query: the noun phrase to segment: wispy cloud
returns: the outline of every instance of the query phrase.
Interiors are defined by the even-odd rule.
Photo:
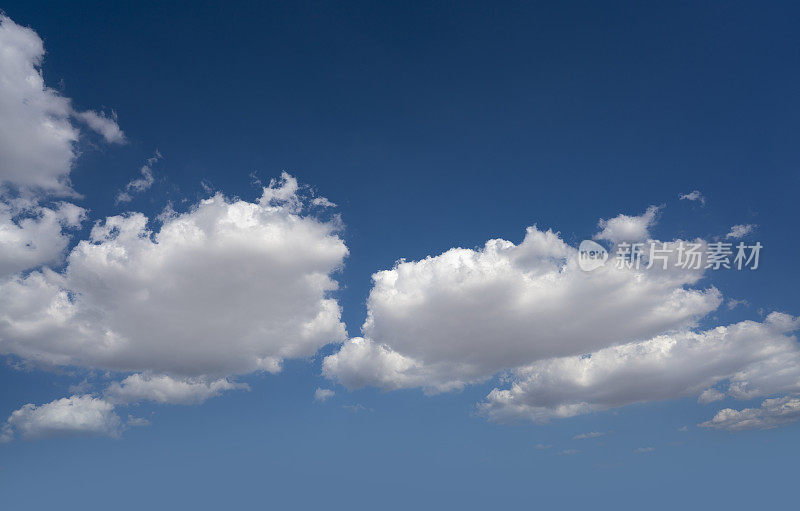
[[[706,202],[706,200],[699,190],[693,190],[693,191],[685,194],[681,194],[679,197],[680,200],[686,200],[696,202],[700,202],[700,204],[704,206]]]
[[[753,224],[741,224],[732,226],[730,232],[726,236],[726,238],[740,239],[752,233],[757,226]]]
[[[584,433],[576,435],[573,438],[574,440],[587,439],[595,438],[603,436],[607,433],[604,432],[587,432],[589,433]]]
[[[314,400],[318,402],[324,402],[335,395],[335,391],[318,387],[315,392],[314,396]]]
[[[140,177],[134,179],[129,182],[122,191],[117,194],[115,202],[120,203],[130,202],[133,198],[134,194],[145,191],[151,187],[155,180],[153,175],[152,166],[162,158],[161,154],[157,149],[154,155],[146,160],[146,163],[140,168]]]

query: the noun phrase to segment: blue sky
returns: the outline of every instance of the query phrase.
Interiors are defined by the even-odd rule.
[[[477,509],[500,505],[629,509],[722,506],[732,509],[791,506],[800,402],[797,325],[798,103],[797,7],[786,3],[563,4],[441,3],[412,5],[363,3],[185,4],[103,2],[72,5],[30,1],[4,3],[0,99],[0,248],[0,424],[6,424],[0,450],[0,500],[7,508],[280,507]],[[621,240],[705,240],[764,244],[759,269],[669,274],[583,273],[568,264],[581,240],[594,238],[610,247]],[[626,346],[635,352],[665,349],[664,358],[622,356]],[[328,399],[314,399],[317,388],[335,391]],[[492,239],[508,240],[512,246],[484,246]],[[725,423],[721,409],[740,414]],[[741,238],[732,227],[751,226]]]

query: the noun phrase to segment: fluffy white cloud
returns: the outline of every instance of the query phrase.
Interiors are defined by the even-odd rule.
[[[589,273],[579,269],[576,250],[564,243],[556,233],[531,227],[520,245],[503,240],[489,240],[482,250],[452,249],[441,255],[414,262],[400,261],[393,269],[373,274],[374,285],[368,299],[368,316],[363,328],[364,337],[348,340],[339,352],[325,358],[322,372],[350,388],[372,385],[388,389],[423,387],[429,392],[445,391],[488,378],[501,371],[509,370],[549,358],[588,353],[608,346],[648,338],[660,333],[690,327],[700,317],[717,308],[722,298],[715,288],[702,290],[686,288],[702,278],[702,271],[664,271],[655,266],[650,270],[624,269],[611,264]]]
[[[133,194],[142,192],[150,188],[154,182],[154,178],[152,168],[155,163],[162,158],[161,152],[156,151],[154,155],[146,160],[146,164],[141,167],[140,171],[141,177],[133,179],[126,185],[124,189],[117,194],[116,201],[118,203],[130,202],[133,198]]]
[[[732,226],[730,232],[725,236],[728,238],[741,239],[753,232],[756,226],[753,224],[740,225],[742,224]]]
[[[725,395],[740,399],[786,392],[800,392],[800,350],[795,337],[789,334],[800,327],[800,320],[781,313],[771,313],[764,323],[747,321],[698,333],[684,332],[659,336],[649,340],[602,349],[587,356],[565,357],[543,361],[515,371],[513,384],[507,389],[494,389],[480,406],[480,411],[492,420],[504,422],[522,419],[537,421],[568,417],[635,403],[673,399],[696,394],[722,382],[727,383]],[[712,391],[702,394],[708,397],[719,397]]]
[[[23,186],[27,186],[63,193],[69,191],[68,175],[75,157],[73,146],[80,133],[70,122],[71,108],[69,100],[45,85],[40,69],[44,49],[42,41],[33,30],[19,26],[3,15],[0,20],[0,74],[3,78],[0,82],[0,117],[3,121],[0,125],[0,180]]]
[[[9,441],[16,435],[23,439],[33,439],[49,437],[78,436],[103,436],[118,437],[122,429],[122,421],[114,411],[114,405],[103,400],[87,395],[75,395],[68,398],[64,398],[42,405],[27,404],[12,413],[4,426],[0,440]]]
[[[594,238],[609,241],[613,243],[646,241],[650,237],[649,228],[655,224],[660,207],[654,206],[650,206],[643,215],[635,216],[630,216],[622,214],[608,220],[601,219],[598,224],[599,228],[602,229]]]
[[[258,202],[230,200],[219,194],[203,201],[187,213],[166,218],[158,231],[148,230],[148,218],[138,213],[108,218],[93,228],[89,240],[81,241],[70,253],[63,273],[44,269],[0,283],[0,353],[12,354],[39,365],[68,365],[185,377],[217,378],[259,370],[279,372],[283,359],[312,356],[320,346],[346,338],[337,301],[328,296],[338,286],[331,276],[342,264],[348,250],[338,234],[338,221],[324,221],[303,213],[304,199],[299,195],[297,181],[285,174],[281,183],[272,182]]]
[[[68,203],[59,203],[51,207],[44,207],[29,201],[19,199],[7,202],[0,202],[0,279],[9,275],[46,264],[56,263],[60,261],[68,245],[69,237],[63,230],[79,226],[85,216],[85,209]]]
[[[156,375],[134,374],[127,377],[121,382],[114,382],[105,389],[104,399],[116,405],[136,403],[144,401],[150,401],[162,404],[199,404],[211,398],[216,397],[226,391],[240,389],[248,391],[249,387],[245,384],[233,383],[224,378],[211,381],[195,378],[176,379],[166,375]]]
[[[36,190],[64,195],[74,194],[69,183],[69,174],[76,156],[75,143],[79,139],[80,131],[70,120],[75,114],[69,100],[45,85],[41,70],[44,48],[41,38],[31,29],[17,25],[8,17],[0,14],[0,120],[0,183],[24,190]],[[117,142],[124,137],[113,119],[88,112],[78,115],[95,129],[100,129],[106,138]]]
[[[733,431],[752,429],[766,429],[800,420],[800,397],[786,396],[781,398],[765,399],[759,408],[749,408],[738,410],[728,408],[721,410],[709,421],[700,424],[701,427]]]

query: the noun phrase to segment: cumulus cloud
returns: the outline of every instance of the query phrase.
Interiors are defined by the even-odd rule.
[[[782,397],[764,400],[759,408],[747,408],[740,410],[728,408],[721,410],[710,420],[700,424],[701,427],[732,431],[738,431],[752,429],[767,429],[800,420],[800,398],[793,396]]]
[[[4,120],[0,125],[0,183],[26,191],[36,191],[64,195],[74,195],[70,183],[69,174],[77,155],[75,145],[81,132],[70,120],[76,115],[95,129],[99,129],[109,141],[119,141],[125,138],[113,119],[93,112],[75,113],[68,98],[62,96],[56,91],[46,86],[41,70],[42,60],[45,52],[42,40],[32,29],[19,26],[6,16],[0,14],[0,77],[0,118]]]
[[[195,378],[176,379],[166,375],[156,375],[134,374],[127,377],[120,382],[113,382],[105,389],[104,398],[113,404],[120,405],[149,401],[161,404],[199,404],[211,398],[216,397],[226,391],[238,389],[250,390],[246,384],[233,383],[224,378],[211,381]]]
[[[743,225],[741,224],[732,226],[730,232],[726,236],[726,238],[730,238],[739,239],[743,238],[753,232],[756,226],[753,224],[747,224]]]
[[[352,389],[370,385],[388,389],[422,387],[428,392],[441,392],[460,388],[469,383],[486,380],[496,373],[554,357],[585,354],[610,345],[620,344],[687,327],[719,305],[721,298],[717,289],[687,289],[702,277],[702,271],[640,270],[620,268],[610,264],[590,273],[582,271],[577,264],[577,250],[563,242],[557,233],[530,227],[519,246],[503,239],[489,240],[482,249],[452,249],[442,254],[419,261],[401,261],[392,269],[373,274],[374,284],[367,301],[368,313],[361,337],[348,340],[337,353],[324,358],[323,373]]]
[[[635,216],[630,216],[622,214],[608,220],[601,219],[597,225],[602,230],[594,236],[597,239],[609,241],[613,243],[646,241],[650,236],[649,229],[655,224],[660,207],[654,206],[650,206],[643,215]]]
[[[155,180],[153,174],[152,168],[154,164],[162,158],[161,152],[156,151],[154,155],[146,160],[146,163],[140,168],[140,177],[134,179],[129,182],[122,191],[119,192],[116,197],[116,203],[120,203],[129,202],[133,199],[133,195],[147,190],[151,187]]]
[[[680,200],[696,201],[701,203],[701,205],[705,205],[706,201],[705,197],[701,193],[698,189],[693,191],[685,194],[681,194],[679,197]]]
[[[318,387],[315,392],[314,396],[314,400],[320,402],[324,402],[335,395],[334,391],[330,389],[326,389]]]
[[[588,356],[564,357],[544,361],[516,370],[510,388],[492,390],[479,408],[480,412],[492,420],[505,422],[523,419],[542,422],[555,418],[564,418],[636,403],[672,399],[693,395],[718,384],[727,384],[724,394],[739,400],[778,393],[800,391],[800,349],[794,336],[789,334],[800,327],[800,320],[781,313],[771,313],[763,323],[747,321],[698,333],[686,331],[600,350]]]
[[[66,230],[80,226],[85,217],[85,210],[73,204],[61,202],[49,207],[44,207],[30,201],[19,199],[14,201],[0,202],[0,279],[15,273],[38,267],[45,264],[56,264],[61,261],[70,239]]]
[[[96,128],[102,125],[108,141],[119,141],[123,134],[112,118],[91,112],[75,113],[70,100],[46,85],[41,70],[44,48],[41,38],[32,29],[19,26],[6,16],[0,14],[0,117],[0,233],[0,278],[47,264],[59,264],[69,241],[68,229],[78,227],[86,212],[75,204],[47,202],[54,196],[76,196],[70,185],[69,175],[77,155],[76,143],[82,134],[72,119],[80,118]]]
[[[328,295],[338,287],[331,275],[341,267],[348,250],[339,235],[337,220],[324,221],[302,213],[303,201],[297,194],[297,180],[285,174],[282,180],[265,187],[260,201],[230,200],[219,194],[203,201],[188,212],[165,219],[159,230],[148,229],[148,219],[140,213],[111,217],[95,225],[88,240],[83,240],[70,252],[65,269],[58,273],[46,268],[0,283],[0,353],[14,355],[40,366],[67,365],[185,377],[217,378],[260,370],[278,372],[284,359],[312,356],[320,346],[346,338],[338,303]]]
[[[4,426],[0,440],[9,441],[16,435],[23,439],[34,439],[50,437],[81,436],[99,436],[118,437],[122,430],[122,421],[114,411],[114,405],[103,400],[89,395],[75,395],[68,398],[63,398],[39,406],[27,404],[12,413]]]

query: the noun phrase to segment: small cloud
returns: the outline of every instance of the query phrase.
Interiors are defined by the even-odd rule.
[[[587,439],[595,438],[600,437],[606,434],[605,432],[587,432],[589,433],[584,433],[576,435],[573,438],[574,440]]]
[[[560,451],[556,454],[563,456],[569,456],[578,454],[580,451],[576,449],[567,449]]]
[[[699,190],[695,190],[685,194],[678,195],[680,200],[686,200],[700,202],[700,204],[704,206],[706,202],[706,200]]]
[[[84,436],[96,436],[119,437],[122,430],[122,421],[114,411],[114,405],[102,399],[87,395],[74,395],[68,398],[63,398],[41,405],[27,404],[12,413],[0,432],[0,442],[9,442],[16,434],[23,439],[33,439],[53,437]]]
[[[313,205],[321,207],[334,207],[337,205],[324,197],[317,197],[311,200]]]
[[[640,447],[634,450],[634,452],[638,454],[647,453],[653,452],[656,449],[652,447]]]
[[[765,399],[759,408],[747,408],[739,410],[728,408],[721,410],[709,421],[699,424],[701,427],[721,430],[734,431],[753,429],[768,429],[800,420],[800,397],[794,396],[785,396],[777,398]]]
[[[698,398],[698,403],[702,404],[706,404],[722,400],[725,398],[725,394],[721,392],[714,388],[709,388],[702,392]]]
[[[83,122],[92,130],[103,136],[106,142],[110,143],[125,144],[126,140],[125,134],[120,128],[117,122],[117,114],[113,110],[109,116],[103,112],[98,113],[90,110],[82,112],[73,112],[74,117]]]
[[[115,202],[118,204],[132,201],[134,193],[139,193],[145,191],[151,187],[155,180],[153,175],[152,168],[154,164],[162,158],[161,153],[156,149],[154,156],[147,159],[145,164],[141,167],[140,171],[141,177],[132,180],[126,185],[124,189],[117,194]]]
[[[688,426],[685,425],[681,427],[676,431],[683,432],[688,432],[689,429]]]
[[[204,179],[202,180],[201,180],[200,184],[206,194],[211,194],[214,192],[214,188],[211,183]]]
[[[354,413],[357,413],[367,411],[371,412],[374,411],[372,408],[368,408],[363,405],[359,404],[354,404],[356,405],[343,405],[342,408],[343,408]]]
[[[748,301],[744,299],[739,300],[735,299],[730,299],[727,303],[727,307],[730,311],[741,305],[746,307],[750,305]]]
[[[71,395],[78,394],[88,394],[92,387],[92,384],[87,381],[87,379],[85,379],[79,383],[75,384],[69,386],[68,390]]]
[[[649,230],[656,222],[661,206],[650,206],[641,216],[632,216],[621,214],[616,217],[607,220],[601,219],[598,223],[598,227],[602,230],[594,236],[595,239],[606,240],[613,243],[626,242],[643,241],[648,239],[650,235]]]
[[[728,238],[740,239],[752,233],[757,226],[753,224],[741,224],[732,226],[730,232],[725,236]]]
[[[538,443],[540,444],[535,444],[533,447],[538,450],[546,450],[552,448],[552,445],[548,444],[544,444]]]
[[[325,389],[318,387],[314,394],[314,400],[320,402],[324,402],[335,395],[335,391],[329,389]]]
[[[130,427],[142,427],[150,425],[150,421],[146,418],[134,417],[132,415],[128,415],[127,422],[126,420],[126,425]]]

